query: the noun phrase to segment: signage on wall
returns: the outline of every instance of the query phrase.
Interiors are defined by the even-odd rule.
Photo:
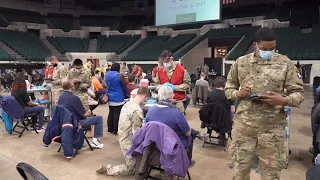
[[[75,9],[76,7],[75,0],[61,0],[61,8],[64,9]]]
[[[44,0],[45,6],[45,7],[50,8],[60,8],[60,0]]]

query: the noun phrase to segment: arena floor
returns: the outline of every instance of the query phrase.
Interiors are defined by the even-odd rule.
[[[114,179],[121,180],[133,180],[133,177],[110,177],[96,174],[95,170],[102,164],[120,164],[125,162],[119,146],[116,136],[105,133],[105,137],[101,139],[105,146],[102,150],[97,149],[92,152],[85,147],[75,158],[70,161],[65,160],[63,153],[57,153],[60,144],[52,144],[47,148],[42,145],[42,134],[37,134],[26,131],[20,139],[16,134],[9,135],[5,132],[3,123],[0,123],[0,180],[13,180],[22,179],[16,170],[15,166],[20,162],[24,162],[30,164],[41,172],[51,180],[60,180],[87,179],[96,180],[101,179],[110,180]],[[311,165],[311,160],[312,156],[308,152],[311,142],[310,113],[312,105],[312,95],[310,86],[306,86],[305,100],[300,109],[294,109],[293,112],[291,126],[291,135],[290,148],[292,151],[289,162],[289,168],[282,171],[281,180],[304,180],[306,171]],[[232,170],[227,167],[230,160],[227,153],[223,151],[221,147],[207,145],[203,149],[201,140],[195,140],[193,156],[196,163],[194,167],[189,170],[193,180],[207,180],[211,179],[220,180],[232,180]],[[195,129],[200,129],[200,121],[198,117],[198,112],[199,108],[195,108],[190,104],[187,113],[187,119],[191,127]],[[95,112],[97,114],[103,115],[104,119],[104,132],[107,132],[107,125],[108,106],[99,106]],[[251,180],[256,180],[260,179],[258,174],[251,172]]]

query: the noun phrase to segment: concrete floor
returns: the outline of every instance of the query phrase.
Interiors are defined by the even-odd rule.
[[[18,138],[16,134],[10,135],[6,134],[2,121],[0,125],[0,180],[11,180],[22,179],[19,175],[15,168],[16,164],[23,162],[30,164],[41,172],[50,179],[55,180],[91,179],[93,180],[104,179],[109,180],[113,179],[122,180],[131,180],[135,178],[131,177],[110,177],[96,174],[95,170],[102,164],[110,163],[115,165],[125,163],[116,136],[108,134],[106,124],[108,112],[108,107],[105,105],[97,108],[94,113],[103,115],[104,119],[104,128],[105,136],[101,140],[105,146],[102,150],[97,149],[92,152],[85,148],[71,161],[66,161],[62,153],[57,153],[60,144],[52,144],[47,148],[42,145],[42,134],[37,134],[30,132],[25,132],[21,138]],[[311,142],[310,116],[310,112],[312,105],[312,96],[310,87],[306,87],[306,99],[299,109],[295,108],[293,111],[291,126],[291,135],[290,148],[292,151],[289,162],[289,168],[282,171],[281,180],[304,180],[307,168],[311,167],[311,156],[308,152]],[[228,180],[232,179],[232,170],[227,167],[230,162],[228,154],[219,147],[207,145],[203,149],[201,140],[195,140],[193,156],[197,164],[189,170],[193,180],[207,180],[211,179],[220,180]],[[196,129],[200,129],[200,121],[198,117],[198,112],[199,108],[194,108],[191,104],[187,111],[187,119],[191,127]],[[256,180],[260,179],[258,174],[251,172],[251,179]]]

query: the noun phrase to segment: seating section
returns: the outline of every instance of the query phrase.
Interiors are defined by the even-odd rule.
[[[65,37],[47,37],[47,38],[52,45],[61,53],[63,54],[67,52],[87,52],[88,50],[89,42],[90,40],[86,38],[82,39],[81,38]]]
[[[64,14],[48,14],[48,16],[54,26],[49,28],[61,29],[66,32],[70,32],[69,31],[74,29],[73,24],[73,17],[72,15]]]
[[[235,51],[233,55],[232,54],[233,58],[236,58],[244,54],[247,49],[249,48],[250,44],[248,41],[254,37],[250,36],[246,36],[246,35],[251,34],[257,30],[259,28],[253,27],[239,27],[235,28],[217,29],[212,29],[198,39],[197,40],[186,47],[181,51],[177,54],[175,55],[175,59],[179,59],[191,50],[200,43],[207,38],[212,37],[223,37],[238,36],[240,37],[245,36],[245,39],[248,38],[249,40],[245,40],[243,45],[240,50]],[[245,49],[244,52],[242,49]]]
[[[45,24],[43,16],[38,12],[34,12],[21,10],[14,9],[0,8],[0,12],[8,21],[21,22],[27,22],[32,23]]]
[[[125,32],[127,30],[133,30],[139,28],[138,26],[146,19],[146,17],[141,15],[141,16],[135,15],[137,16],[122,16],[120,20],[120,23],[118,29],[119,32]]]
[[[1,35],[0,37],[0,41],[1,41],[16,52],[22,56],[27,60],[38,61],[44,61],[46,57],[51,53],[48,49],[41,41],[37,36],[37,35],[31,32],[25,32],[6,30],[0,30]]]
[[[81,26],[85,26],[102,27],[112,27],[116,19],[116,17],[110,16],[80,16],[80,22]]]
[[[145,39],[134,49],[126,56],[121,60],[128,61],[157,61],[162,51],[166,49],[170,51],[175,52],[182,47],[196,36],[195,34],[182,34],[171,38],[170,36],[150,36]]]
[[[277,48],[281,54],[287,55],[290,59],[305,60],[319,60],[320,58],[320,50],[318,46],[320,43],[320,29],[318,28],[313,28],[313,29],[312,33],[299,33],[299,28],[297,27],[291,27],[287,28],[279,28],[274,30],[277,32]]]
[[[122,53],[124,51],[128,48],[135,42],[140,38],[140,35],[132,35],[134,36],[128,35],[116,35],[104,36],[102,35],[98,37],[97,48],[97,52],[115,52],[118,54]]]
[[[15,60],[12,56],[8,54],[5,50],[1,49],[0,50],[0,61],[11,61]]]

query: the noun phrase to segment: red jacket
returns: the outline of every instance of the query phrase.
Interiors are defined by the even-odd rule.
[[[164,84],[168,82],[174,85],[179,85],[183,83],[184,75],[184,67],[178,64],[177,64],[174,72],[170,80],[169,79],[166,72],[164,68],[162,68],[158,71],[159,81],[160,79],[160,84]],[[174,99],[177,100],[181,100],[185,99],[186,95],[186,93],[184,92],[175,91],[174,94]]]

